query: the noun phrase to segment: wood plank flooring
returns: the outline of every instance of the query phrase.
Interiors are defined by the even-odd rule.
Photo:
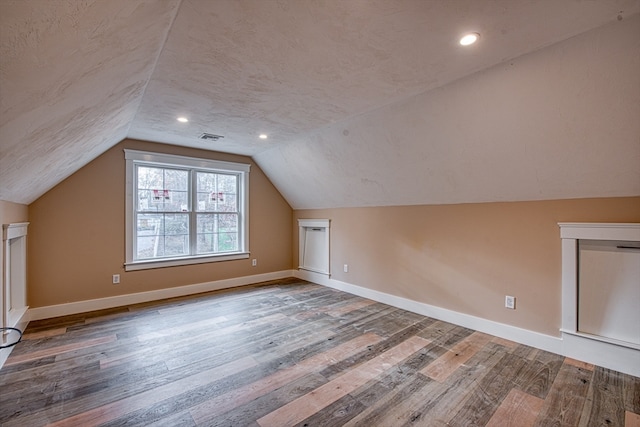
[[[290,279],[258,285],[40,321],[32,322],[0,372],[0,426],[279,426],[609,426],[640,427],[640,379],[457,326],[296,279]]]

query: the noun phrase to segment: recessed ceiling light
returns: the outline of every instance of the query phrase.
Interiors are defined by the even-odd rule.
[[[189,120],[185,117],[181,117],[183,116],[179,117],[178,116],[177,120],[182,123],[187,123]]]
[[[260,134],[259,137],[261,139],[266,139],[269,137],[265,134]]]
[[[459,43],[463,46],[467,46],[473,44],[478,40],[480,36],[479,33],[478,33],[472,32],[474,33],[469,33],[464,35],[460,40]]]

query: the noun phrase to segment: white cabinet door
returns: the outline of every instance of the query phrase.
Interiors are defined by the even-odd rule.
[[[578,330],[581,332],[640,345],[640,250],[631,248],[640,246],[638,242],[579,240],[578,297]]]

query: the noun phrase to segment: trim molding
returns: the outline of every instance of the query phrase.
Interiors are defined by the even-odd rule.
[[[561,222],[557,224],[560,228],[561,239],[579,239],[602,240],[625,240],[640,241],[640,223],[571,223]]]
[[[620,353],[611,353],[610,347],[600,346],[599,342],[563,334],[563,338],[556,337],[477,317],[363,287],[332,279],[328,275],[302,270],[285,270],[281,271],[221,280],[152,291],[29,309],[19,323],[21,329],[25,330],[29,320],[37,320],[133,304],[224,289],[291,277],[295,277],[393,306],[399,308],[503,338],[544,350],[598,365],[636,376],[640,376],[640,366],[637,351],[622,347]],[[10,349],[0,352],[0,369],[9,355]]]
[[[586,338],[562,333],[562,337],[556,337],[462,313],[355,285],[329,278],[325,275],[303,270],[294,271],[295,277],[383,303],[419,314],[455,324],[557,354],[586,362],[635,376],[640,376],[640,352],[633,349],[604,343]]]
[[[98,310],[158,300],[207,292],[263,282],[267,281],[293,277],[293,272],[288,270],[274,272],[208,282],[143,292],[75,302],[49,306],[33,308],[29,310],[29,320],[38,320]]]
[[[561,354],[565,356],[584,361],[596,365],[604,367],[637,377],[640,377],[640,351],[624,346],[613,344],[571,333],[563,332],[563,350]]]
[[[401,297],[340,281],[307,271],[300,270],[294,272],[295,277],[307,280],[322,285],[360,296],[429,317],[441,320],[527,345],[555,353],[561,354],[562,348],[562,342],[560,338],[485,319]]]
[[[579,311],[579,265],[580,251],[579,244],[580,240],[617,241],[629,241],[640,242],[640,223],[559,223],[562,246],[562,324],[561,330],[563,343],[561,354],[638,377],[640,373],[640,347],[635,343],[629,343],[585,333],[580,331],[578,315]]]

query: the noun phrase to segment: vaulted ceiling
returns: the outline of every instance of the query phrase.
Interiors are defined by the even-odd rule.
[[[294,208],[450,203],[634,195],[640,194],[640,0],[108,0],[0,0],[0,200],[28,204],[126,137],[252,156]],[[480,42],[469,48],[458,46],[458,36],[470,30],[481,34]],[[203,132],[225,136],[215,143],[198,138]],[[188,124],[176,121],[178,115],[190,118]]]

